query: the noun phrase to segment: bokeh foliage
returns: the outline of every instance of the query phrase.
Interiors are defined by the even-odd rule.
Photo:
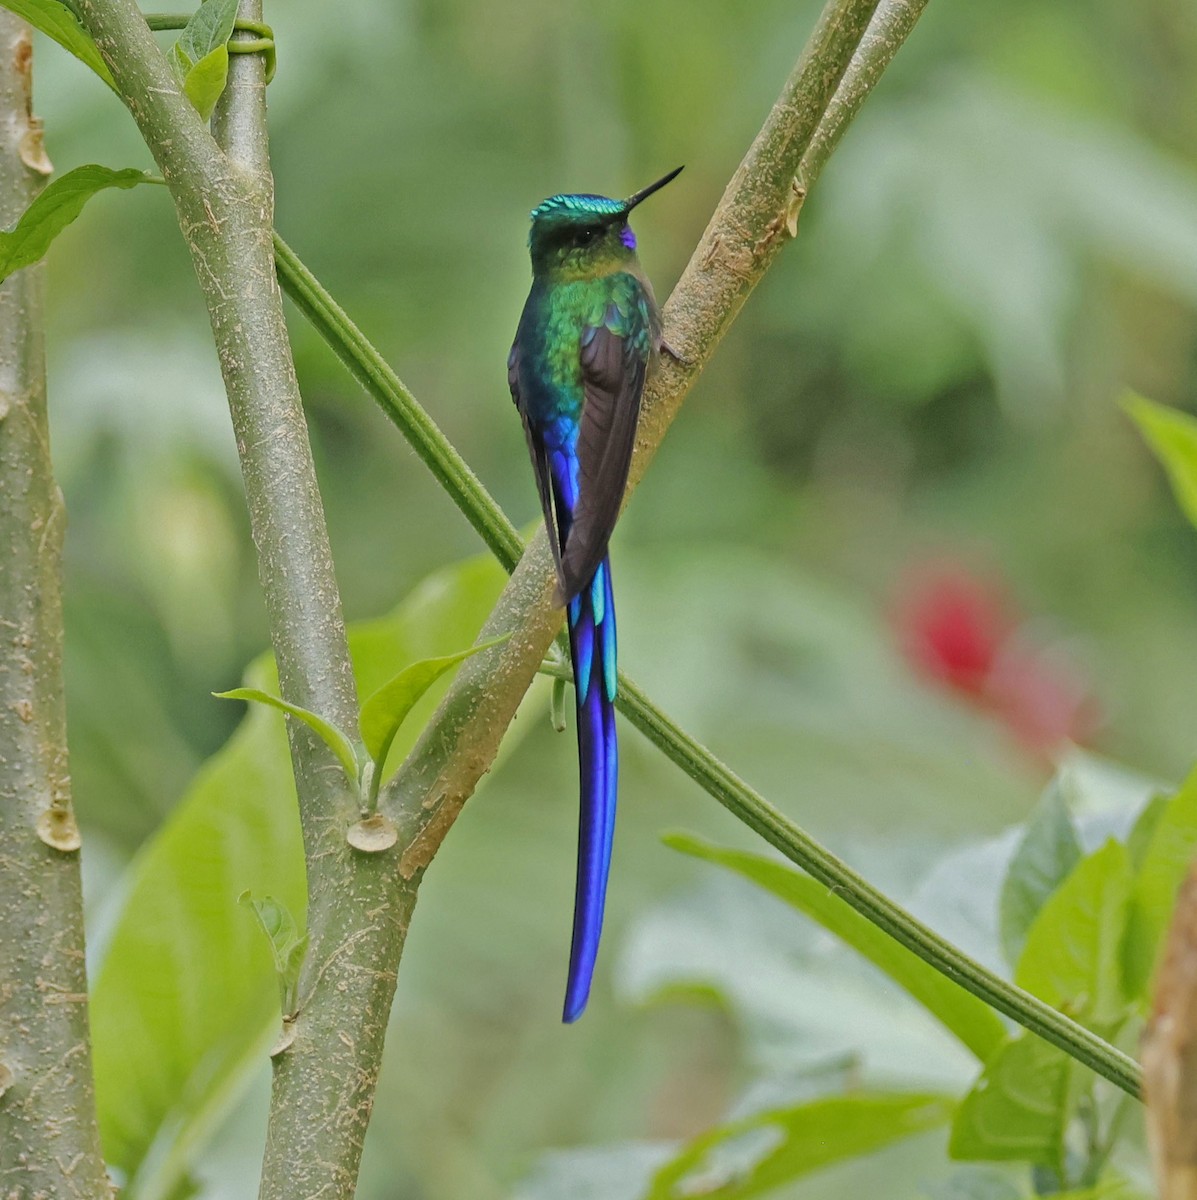
[[[921,894],[932,922],[998,964],[997,860],[980,851],[967,903],[942,856],[1027,815],[1049,771],[999,720],[914,677],[891,629],[892,595],[903,574],[931,555],[993,574],[1086,665],[1106,716],[1094,747],[1144,776],[1178,779],[1192,761],[1195,545],[1118,402],[1124,384],[1183,408],[1197,391],[1197,18],[1170,2],[1038,5],[932,5],[804,208],[800,236],[748,307],[664,448],[617,534],[624,661],[679,718],[788,811],[900,894]],[[407,952],[362,1194],[499,1197],[562,1166],[538,1161],[545,1147],[623,1144],[626,1157],[697,1135],[762,1087],[750,1110],[817,1098],[807,1079],[839,1055],[853,1080],[962,1095],[973,1060],[850,958],[659,844],[669,826],[742,845],[742,832],[629,735],[606,971],[587,1022],[566,1032],[555,1023],[572,881],[573,753],[534,712],[527,738],[468,808],[425,886]],[[280,230],[373,338],[517,521],[536,515],[521,433],[504,390],[503,361],[526,284],[526,210],[563,187],[623,193],[685,160],[684,184],[637,223],[646,263],[663,295],[815,16],[812,4],[614,3],[361,2],[337,8],[297,0],[273,13],[281,64],[270,94]],[[141,189],[97,201],[50,258],[50,377],[57,463],[68,501],[68,658],[73,777],[87,832],[95,933],[116,910],[125,864],[172,810],[238,718],[207,694],[234,685],[267,641],[222,393],[202,307],[164,194]],[[429,572],[477,550],[475,535],[303,323],[293,330],[349,617],[387,612]],[[38,57],[39,102],[56,165],[149,166],[120,104],[80,66],[48,46]],[[854,1194],[884,1179],[888,1196],[925,1196],[950,1176],[941,1132],[794,1185],[795,1196]],[[263,1099],[259,1088],[219,1136],[199,1176],[212,1195],[251,1196]],[[1085,759],[1073,806],[1128,816],[1151,791]],[[739,969],[712,978],[694,969],[692,947],[715,947]],[[626,1161],[610,1153],[580,1173],[592,1181]]]

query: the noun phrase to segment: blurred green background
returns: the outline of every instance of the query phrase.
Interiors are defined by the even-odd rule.
[[[799,235],[752,299],[685,408],[615,537],[623,663],[651,694],[788,813],[984,956],[992,886],[983,870],[964,871],[975,929],[940,861],[1021,818],[1060,759],[1103,779],[1101,808],[1187,770],[1196,746],[1197,544],[1117,401],[1126,385],[1181,408],[1197,398],[1197,9],[1168,0],[966,4],[933,3],[806,203]],[[865,1080],[963,1087],[974,1065],[891,987],[748,889],[662,847],[658,834],[677,826],[748,845],[744,832],[627,729],[621,818],[604,960],[589,1014],[577,1028],[558,1025],[572,891],[576,772],[572,742],[528,712],[521,744],[470,804],[428,878],[409,941],[361,1191],[363,1198],[631,1197],[659,1146],[702,1129],[755,1089],[786,1088],[809,1067],[846,1062]],[[279,230],[379,346],[518,524],[538,516],[522,434],[505,389],[504,360],[527,285],[526,212],[555,190],[625,194],[681,162],[686,174],[637,216],[643,259],[663,298],[816,19],[811,2],[370,0],[336,6],[296,0],[269,6],[280,62],[270,95]],[[56,462],[72,519],[67,548],[68,676],[72,769],[97,923],[128,862],[240,718],[208,693],[233,685],[267,638],[231,434],[204,311],[165,194],[147,189],[100,198],[53,249],[48,270],[50,383]],[[476,537],[394,431],[298,318],[291,325],[348,618],[361,621],[389,609],[430,571],[480,550]],[[54,164],[150,165],[130,119],[99,83],[54,46],[38,45],[37,101]],[[796,1187],[794,1196],[852,1195],[884,1178],[887,1197],[922,1196],[945,1171],[941,1139],[925,1139]],[[255,1196],[266,1072],[197,1171],[207,1196]],[[952,673],[960,629],[982,642],[983,680]]]

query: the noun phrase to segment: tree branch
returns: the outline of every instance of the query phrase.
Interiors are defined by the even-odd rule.
[[[1146,1088],[1148,1140],[1161,1200],[1197,1200],[1197,995],[1197,863],[1193,863],[1180,889],[1157,973],[1151,1015],[1142,1041]]]
[[[797,214],[803,195],[797,181],[798,170],[878,6],[877,0],[829,0],[792,74],[764,124],[733,177],[663,310],[667,340],[679,357],[664,356],[646,390],[630,484],[638,483],[691,387],[749,295],[789,238],[795,236]]]
[[[71,805],[62,666],[61,554],[66,512],[52,473],[47,419],[41,301],[41,266],[18,271],[0,287],[0,534],[4,563],[0,576],[0,631],[5,652],[0,661],[0,1195],[97,1198],[110,1194],[96,1124],[89,1036],[78,833]],[[12,227],[37,193],[50,166],[42,147],[41,123],[31,115],[31,38],[28,26],[8,12],[0,12],[0,227]]]
[[[801,160],[798,175],[800,192],[803,199],[818,178],[824,166],[870,93],[910,33],[929,0],[885,0],[879,6],[846,71],[843,79]]]
[[[283,697],[318,713],[352,735],[357,731],[357,701],[324,518],[272,259],[272,188],[265,121],[264,66],[261,54],[233,55],[228,85],[214,121],[216,141],[187,101],[134,0],[77,0],[78,15],[102,54],[170,189],[207,305],[229,400]],[[330,752],[302,724],[289,724],[308,876],[308,954],[299,988],[299,1009],[288,1022],[289,1047],[274,1058],[274,1087],[261,1193],[265,1197],[352,1197],[395,983],[396,963],[414,901],[414,891],[398,884],[392,854],[357,854],[344,840],[358,813],[359,796]],[[242,0],[240,18],[259,20],[261,0]]]

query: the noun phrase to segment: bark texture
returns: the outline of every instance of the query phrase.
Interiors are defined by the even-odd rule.
[[[71,805],[62,668],[61,552],[65,527],[64,501],[53,479],[49,450],[41,308],[41,267],[16,272],[0,288],[0,1198],[98,1197],[109,1195],[95,1115],[89,1038],[78,832]],[[0,10],[0,226],[11,227],[39,191],[50,168],[42,143],[42,125],[31,113],[31,36],[26,24]]]

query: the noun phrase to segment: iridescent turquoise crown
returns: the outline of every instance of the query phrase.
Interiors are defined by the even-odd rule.
[[[592,194],[560,194],[544,199],[530,214],[532,221],[545,217],[559,214],[583,216],[588,215],[615,216],[625,211],[626,202]]]

